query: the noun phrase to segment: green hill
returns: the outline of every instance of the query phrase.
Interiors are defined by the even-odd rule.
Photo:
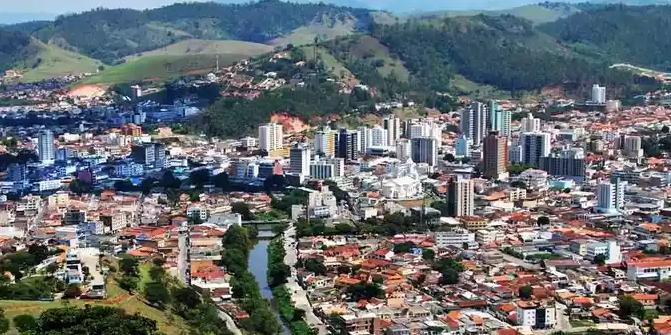
[[[87,73],[94,73],[102,63],[98,61],[74,52],[66,50],[54,45],[49,44],[45,44],[40,41],[33,39],[30,46],[36,51],[18,63],[17,68],[24,70],[21,81],[26,82],[33,82],[65,75]]]
[[[536,4],[523,6],[502,10],[494,10],[490,11],[486,10],[456,11],[441,11],[421,14],[418,17],[422,19],[440,19],[448,17],[473,16],[484,14],[490,16],[511,15],[531,21],[534,25],[557,21],[556,20],[567,17],[581,11],[580,7],[575,5],[563,3],[551,3],[547,2]]]
[[[586,54],[599,56],[608,59],[613,63],[630,63],[640,66],[654,67],[659,70],[667,71],[671,70],[671,39],[668,34],[671,29],[671,6],[656,6],[634,7],[619,5],[612,5],[585,11],[558,21],[540,26],[539,28],[575,50]]]
[[[208,55],[233,55],[254,56],[269,52],[273,50],[271,46],[257,43],[232,40],[214,40],[188,39],[163,47],[157,49],[126,57],[127,61],[150,56],[169,56]]]
[[[274,0],[263,0],[247,4],[181,3],[156,9],[141,11],[126,9],[99,9],[79,14],[60,17],[50,25],[38,29],[34,34],[43,41],[51,41],[75,50],[106,63],[111,64],[126,56],[160,48],[185,39],[193,39],[240,40],[261,43],[265,43],[296,32],[301,27],[315,25],[348,26],[348,32],[366,27],[373,21],[369,10],[348,8],[322,4],[297,4]]]

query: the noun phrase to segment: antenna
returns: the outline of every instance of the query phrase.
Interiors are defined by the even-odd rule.
[[[218,53],[216,56],[216,72],[219,72],[220,70],[219,55]]]

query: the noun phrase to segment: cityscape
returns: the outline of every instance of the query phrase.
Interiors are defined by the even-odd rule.
[[[640,32],[639,15],[651,19],[647,34],[664,34],[671,8],[664,4],[541,3],[503,11],[408,14],[314,3],[298,4],[265,0],[246,4],[186,3],[144,10],[89,8],[53,20],[0,24],[0,230],[0,334],[281,335],[671,334],[671,199],[671,92],[667,44],[620,54],[613,47],[580,40],[555,42],[578,30],[597,31],[617,12],[633,23],[611,37],[619,43]],[[38,63],[26,53],[13,60],[3,47],[22,40],[40,50]],[[665,56],[647,62],[637,53]],[[550,16],[529,17],[530,8]],[[90,41],[77,28],[90,27]]]

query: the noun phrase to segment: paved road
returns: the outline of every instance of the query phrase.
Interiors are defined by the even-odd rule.
[[[318,329],[319,335],[325,335],[329,334],[325,325],[322,320],[315,315],[306,293],[304,289],[298,284],[296,275],[295,266],[297,262],[297,252],[295,246],[292,245],[296,240],[295,234],[296,232],[292,222],[285,231],[283,238],[285,253],[286,251],[284,262],[291,267],[291,274],[286,285],[292,296],[291,298],[294,304],[295,308],[305,311],[305,319],[309,326]]]
[[[227,328],[235,335],[242,335],[242,333],[235,323],[233,319],[226,313],[224,311],[218,310],[218,315],[221,320],[225,321]]]

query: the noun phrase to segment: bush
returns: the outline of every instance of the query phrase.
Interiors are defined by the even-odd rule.
[[[69,299],[73,299],[78,297],[82,294],[82,290],[78,284],[69,284],[63,293],[63,298]]]
[[[38,326],[37,320],[32,315],[22,314],[14,317],[13,322],[16,329],[21,333],[29,333],[37,330]]]

